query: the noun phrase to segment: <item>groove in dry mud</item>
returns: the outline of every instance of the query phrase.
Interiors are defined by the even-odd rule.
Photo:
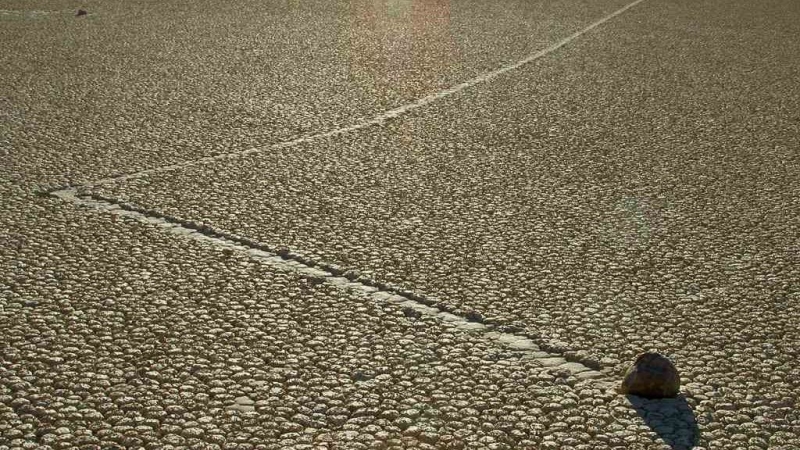
[[[97,211],[131,218],[137,221],[154,225],[167,232],[204,242],[219,248],[246,253],[250,257],[280,270],[289,271],[322,282],[330,283],[349,292],[367,296],[376,301],[393,303],[401,307],[407,315],[415,317],[429,317],[446,322],[462,330],[482,333],[486,339],[513,350],[526,359],[534,359],[542,365],[562,368],[572,373],[579,379],[594,379],[601,383],[606,376],[595,364],[586,364],[553,349],[546,341],[519,333],[503,331],[498,325],[485,321],[479,313],[473,312],[453,314],[458,311],[454,306],[430,298],[423,294],[406,290],[393,285],[368,279],[351,271],[311,259],[299,253],[283,249],[277,249],[241,236],[214,229],[206,225],[169,216],[128,203],[95,195],[80,195],[76,189],[64,189],[50,192],[50,195],[71,203]]]
[[[347,126],[303,136],[287,141],[257,146],[242,150],[208,156],[196,159],[155,167],[134,172],[118,174],[93,181],[82,186],[95,186],[138,178],[152,174],[165,172],[237,158],[269,150],[290,147],[351,132],[378,125],[397,118],[409,112],[479,84],[486,82],[531,63],[556,51],[646,0],[636,0],[614,11],[552,44],[521,59],[457,84],[380,113],[373,117]],[[63,190],[81,187],[80,185],[67,185],[54,188]]]

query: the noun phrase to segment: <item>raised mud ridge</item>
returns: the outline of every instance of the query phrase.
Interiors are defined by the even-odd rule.
[[[559,368],[570,372],[578,379],[586,380],[591,379],[606,384],[608,376],[594,364],[587,364],[552,348],[546,341],[517,332],[510,332],[486,320],[476,312],[461,313],[448,305],[419,293],[410,291],[393,285],[368,279],[352,271],[345,271],[338,267],[313,260],[299,253],[283,249],[274,249],[260,242],[212,228],[206,225],[171,217],[127,203],[94,195],[82,195],[75,188],[50,191],[50,195],[79,206],[114,215],[126,217],[161,228],[165,232],[206,243],[230,252],[240,252],[259,262],[284,271],[289,271],[321,283],[329,283],[348,292],[369,297],[375,301],[392,303],[402,308],[406,315],[413,317],[429,317],[446,322],[464,331],[481,333],[484,338],[519,353],[526,359],[534,359],[543,366]]]

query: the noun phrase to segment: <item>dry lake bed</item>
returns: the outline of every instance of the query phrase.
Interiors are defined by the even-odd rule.
[[[424,0],[44,1],[0,0],[0,450],[33,449],[784,449],[800,449],[800,4],[794,0]],[[629,365],[646,350],[668,356],[680,372],[680,395],[659,401],[616,392]]]

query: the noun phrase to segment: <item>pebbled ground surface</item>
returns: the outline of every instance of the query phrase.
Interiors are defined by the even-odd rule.
[[[92,180],[278,142],[345,126],[529,55],[617,9],[626,2],[398,1],[385,2],[240,2],[227,6],[205,2],[36,2],[0,2],[0,283],[0,449],[16,448],[505,448],[800,448],[798,333],[800,278],[800,94],[795,81],[800,73],[800,7],[793,1],[647,1],[542,59],[376,127],[298,145],[82,189],[87,193],[132,203],[159,215],[210,226],[339,267],[368,281],[401,286],[460,314],[533,336],[575,360],[602,366],[612,381],[640,350],[657,349],[673,357],[684,379],[683,397],[672,402],[620,398],[601,383],[585,381],[471,333],[303,276],[281,271],[240,254],[163,233],[156,227],[34,194],[33,190]]]

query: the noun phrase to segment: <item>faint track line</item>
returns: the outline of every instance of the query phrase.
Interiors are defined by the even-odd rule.
[[[390,120],[471,87],[488,81],[539,59],[561,48],[585,34],[616,17],[633,7],[647,0],[635,0],[598,20],[549,46],[511,64],[504,66],[443,90],[431,94],[401,106],[384,112],[374,117],[352,125],[298,138],[288,141],[255,147],[239,151],[215,155],[120,175],[104,178],[89,183],[85,186],[94,186],[132,179],[152,174],[164,172],[236,158],[264,151],[270,149],[277,149],[296,146],[304,143],[348,133],[383,123]]]
[[[0,16],[30,17],[43,16],[69,15],[73,16],[77,13],[75,9],[53,10],[36,10],[14,9],[0,9]]]

